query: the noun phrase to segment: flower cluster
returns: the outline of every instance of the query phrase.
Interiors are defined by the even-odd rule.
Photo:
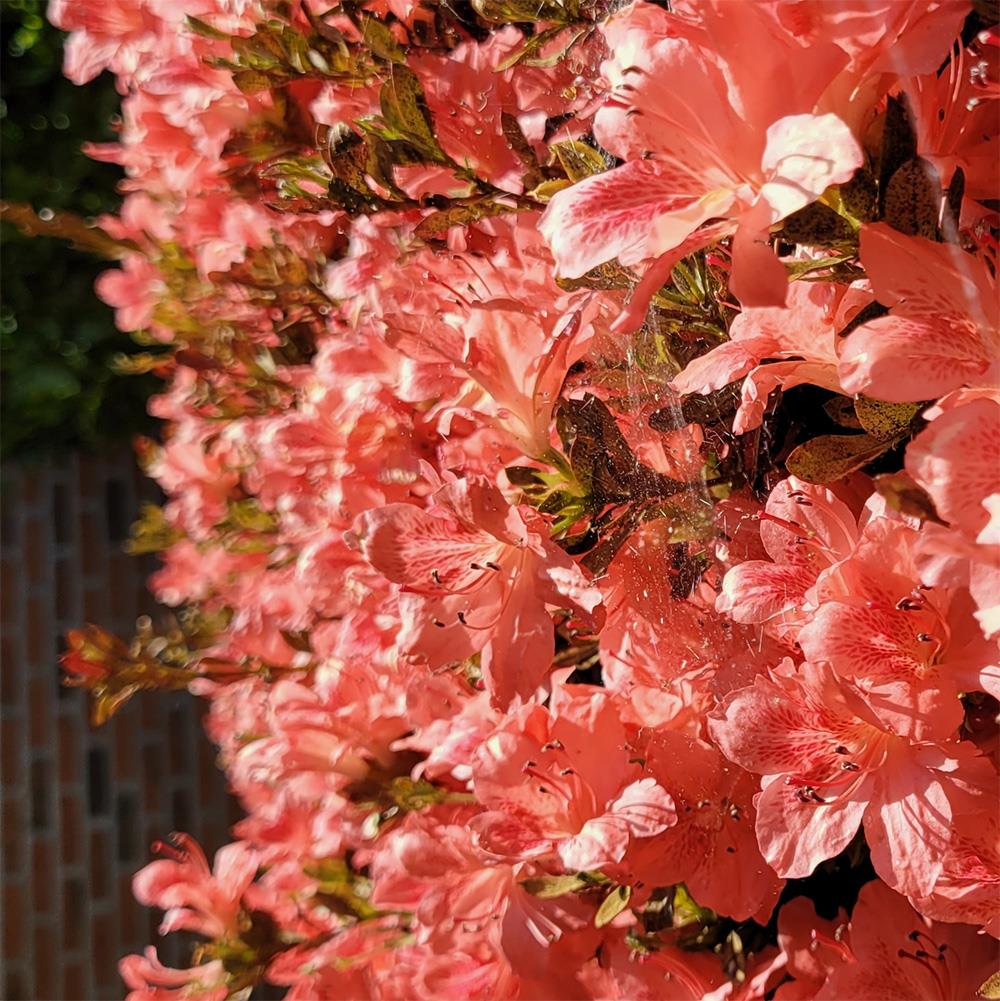
[[[175,617],[162,628],[146,620],[131,647],[93,627],[74,633],[65,664],[73,682],[94,688],[100,719],[141,689],[185,687],[209,701],[208,730],[246,816],[213,865],[182,835],[135,878],[138,899],[167,912],[161,930],[200,935],[189,969],[165,969],[151,949],[120,964],[132,1000],[245,998],[259,982],[287,988],[287,999],[724,998],[969,998],[992,975],[1000,926],[1000,823],[996,816],[1000,609],[1000,396],[997,286],[998,33],[987,4],[956,0],[635,0],[472,0],[51,0],[50,17],[69,34],[66,71],[78,83],[110,68],[124,97],[119,142],[90,152],[125,168],[121,216],[100,220],[103,249],[118,260],[97,291],[149,350],[128,363],[166,380],[152,406],[163,440],[139,442],[140,460],[168,497],[138,521],[130,547],[162,556],[151,587]]]

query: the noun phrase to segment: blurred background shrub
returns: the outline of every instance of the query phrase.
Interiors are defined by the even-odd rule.
[[[112,311],[97,299],[92,286],[97,275],[109,266],[54,239],[25,237],[7,222],[0,224],[2,279],[0,286],[0,351],[2,355],[2,409],[0,425],[0,452],[5,458],[77,447],[99,448],[150,428],[144,401],[155,386],[154,378],[117,376],[110,367],[113,356],[133,349],[130,339],[114,327]],[[0,82],[0,182],[4,201],[29,203],[45,218],[48,210],[68,210],[88,217],[115,210],[120,203],[115,184],[121,175],[117,166],[92,161],[79,150],[83,141],[113,141],[113,124],[121,100],[108,73],[84,87],[77,87],[61,76],[63,34],[47,23],[43,0],[0,0]]]

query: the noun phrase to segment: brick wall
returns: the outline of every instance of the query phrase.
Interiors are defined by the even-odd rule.
[[[187,693],[140,695],[99,731],[90,728],[86,693],[61,686],[57,664],[65,630],[90,621],[130,639],[137,616],[155,608],[143,582],[155,563],[126,555],[121,548],[142,499],[150,498],[152,486],[140,476],[130,453],[107,457],[73,456],[58,460],[6,466],[0,473],[2,524],[2,639],[0,681],[2,810],[0,847],[3,877],[0,910],[4,956],[0,996],[8,1001],[54,999],[116,999],[125,993],[115,968],[119,956],[154,942],[159,914],[146,911],[131,899],[130,876],[150,858],[149,844],[173,830],[189,831],[201,841],[209,855],[224,842],[236,814],[200,723],[200,703]],[[182,961],[181,949],[160,946],[164,962]]]

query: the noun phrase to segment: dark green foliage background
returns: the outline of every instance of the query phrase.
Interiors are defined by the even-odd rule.
[[[2,360],[2,422],[0,426],[0,452],[6,457],[82,446],[98,447],[148,429],[145,402],[156,380],[115,375],[109,366],[114,355],[133,348],[129,337],[115,329],[112,311],[95,297],[94,278],[109,266],[50,238],[25,238],[6,222],[0,231],[2,282],[0,289],[0,349]],[[116,166],[92,161],[79,150],[83,141],[113,141],[112,117],[118,113],[120,98],[109,73],[81,88],[61,76],[63,35],[45,21],[42,0],[0,0],[0,86],[0,173],[4,200],[29,203],[36,209],[70,210],[88,217],[115,210],[120,203],[115,186],[122,173]]]

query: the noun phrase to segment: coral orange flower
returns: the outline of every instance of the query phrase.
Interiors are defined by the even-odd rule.
[[[549,539],[547,526],[532,508],[509,506],[498,489],[484,482],[465,479],[445,484],[433,496],[427,509],[395,503],[366,513],[358,522],[357,533],[363,553],[375,568],[400,587],[401,647],[438,665],[456,662],[481,652],[483,673],[495,704],[506,706],[516,696],[527,698],[541,684],[551,663],[554,647],[552,619],[549,609],[570,607],[589,615],[600,603],[600,595],[572,560]]]
[[[878,301],[890,308],[889,315],[872,320],[855,329],[841,346],[839,371],[844,390],[890,401],[920,401],[939,397],[962,386],[997,386],[1000,375],[1000,307],[993,278],[985,262],[951,243],[934,243],[923,238],[903,235],[882,222],[864,226],[861,235],[861,259]]]
[[[847,182],[864,160],[861,148],[848,127],[835,115],[813,113],[824,89],[848,60],[842,49],[826,42],[805,49],[760,5],[746,5],[734,20],[726,3],[699,4],[697,22],[667,16],[650,26],[643,3],[632,5],[611,19],[603,30],[613,54],[602,69],[612,85],[612,97],[595,119],[595,136],[604,147],[627,162],[620,167],[588,178],[554,195],[540,223],[561,274],[573,279],[616,257],[625,266],[645,266],[680,247],[710,219],[726,219],[734,236],[732,289],[744,305],[783,305],[788,281],[768,242],[768,227],[816,200],[828,186]],[[619,45],[620,40],[636,35],[631,21],[641,19],[646,30],[639,44]],[[705,244],[718,237],[710,228]]]
[[[930,892],[943,869],[942,853],[949,840],[953,798],[960,789],[954,771],[977,772],[990,767],[971,744],[956,742],[914,742],[894,732],[876,716],[856,689],[837,678],[830,668],[806,662],[797,669],[789,662],[728,697],[708,726],[713,738],[732,761],[763,776],[761,794],[757,802],[757,835],[765,858],[779,874],[789,878],[807,876],[818,864],[845,849],[863,824],[876,870],[884,881],[904,894],[923,895]]]

